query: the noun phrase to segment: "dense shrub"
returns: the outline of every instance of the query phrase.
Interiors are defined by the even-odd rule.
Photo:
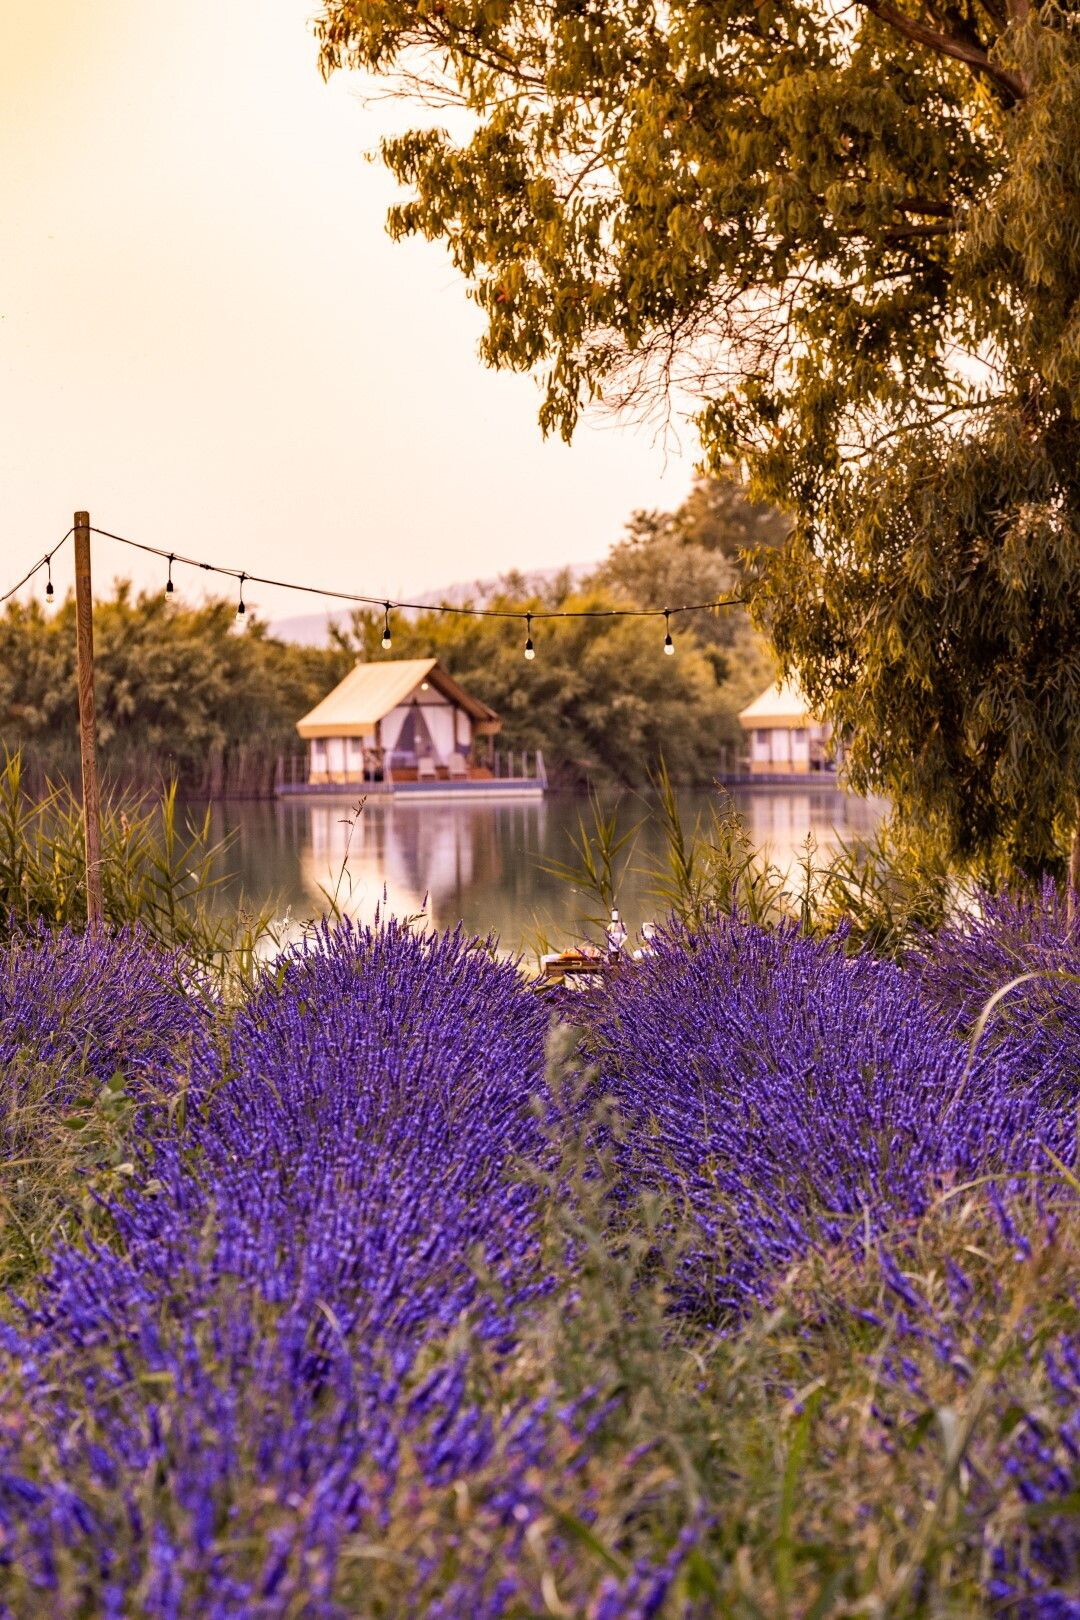
[[[238,1017],[226,1063],[204,1051],[187,1135],[162,1141],[143,1187],[111,1205],[117,1244],[60,1252],[24,1325],[7,1336],[7,1399],[28,1415],[8,1436],[4,1506],[22,1601],[53,1588],[74,1613],[85,1581],[99,1582],[104,1613],[127,1613],[135,1596],[154,1614],[290,1613],[307,1592],[310,1614],[342,1613],[332,1599],[348,1537],[376,1539],[403,1497],[477,1474],[502,1457],[490,1488],[494,1520],[519,1540],[531,1520],[532,1474],[547,1459],[551,1428],[572,1439],[574,1418],[524,1410],[491,1413],[475,1403],[452,1335],[472,1310],[482,1336],[504,1340],[517,1300],[539,1287],[530,1190],[508,1172],[514,1154],[541,1158],[547,1145],[531,1103],[541,1090],[544,1015],[513,975],[456,937],[422,941],[394,925],[382,932],[324,934]],[[477,1600],[494,1577],[487,1567],[474,1573]],[[416,1596],[427,1580],[422,1559],[415,1570]]]
[[[96,942],[67,931],[52,933],[42,925],[13,934],[0,957],[0,1204],[3,1240],[0,1244],[0,1282],[13,1283],[37,1270],[53,1242],[97,1217],[99,1197],[109,1193],[121,1172],[130,1173],[131,1131],[137,1111],[149,1129],[148,1109],[166,1113],[181,1099],[194,1063],[204,1063],[214,1038],[212,1006],[197,993],[179,955],[164,950],[138,929],[130,929]]]
[[[1080,1574],[1073,1504],[1080,1480],[1074,1107],[1061,1088],[1017,1084],[1034,1021],[971,1054],[958,1007],[935,1005],[930,966],[898,967],[731,917],[662,937],[653,952],[590,1000],[586,1092],[544,1062],[549,1009],[479,942],[347,926],[313,935],[232,1012],[190,1000],[175,962],[131,935],[95,943],[36,935],[9,952],[0,976],[0,1052],[67,1084],[131,1082],[124,1164],[91,1186],[94,1221],[67,1231],[0,1328],[0,1615],[99,1616],[524,1620],[555,1613],[581,1620],[998,1612],[1039,1620],[1073,1617]]]
[[[0,956],[0,1064],[37,1064],[49,1074],[58,1103],[68,1099],[84,1076],[104,1082],[117,1073],[164,1078],[172,1061],[186,1063],[192,1043],[203,1048],[208,1028],[208,1012],[177,954],[162,949],[136,927],[97,939],[67,930],[53,932],[41,923],[13,935]]]
[[[805,1464],[799,1483],[797,1546],[820,1546],[821,1526],[845,1552],[830,1559],[851,1585],[847,1595],[872,1592],[875,1602],[856,1612],[1021,1616],[1023,1620],[1073,1620],[1080,1611],[1080,1530],[1074,1509],[1080,1476],[1080,1304],[1075,1259],[1080,1239],[1080,1201],[1066,1192],[1049,1211],[1039,1196],[985,1197],[981,1190],[941,1200],[928,1215],[857,1258],[838,1250],[811,1255],[777,1291],[782,1308],[813,1330],[780,1337],[773,1371],[786,1374],[803,1396]],[[825,1559],[820,1587],[808,1575],[805,1597],[824,1587],[830,1560]]]
[[[620,1154],[627,1184],[668,1187],[684,1199],[701,1229],[702,1245],[688,1283],[712,1312],[740,1311],[749,1297],[767,1294],[780,1271],[809,1249],[845,1241],[865,1245],[893,1223],[921,1215],[942,1189],[984,1173],[1048,1168],[1043,1144],[1071,1160],[1075,1134],[1074,1111],[1012,1084],[1000,1060],[968,1049],[923,1002],[917,981],[894,965],[866,956],[848,957],[834,942],[810,942],[789,925],[767,932],[733,917],[716,916],[697,932],[674,930],[598,1006],[591,1040],[602,1090],[614,1096],[625,1127]]]
[[[910,959],[925,996],[966,1034],[978,1031],[982,1047],[995,1049],[1020,1083],[1066,1102],[1080,1100],[1080,930],[1069,922],[1064,897],[1047,881],[1037,893],[984,896],[977,909],[955,918]]]

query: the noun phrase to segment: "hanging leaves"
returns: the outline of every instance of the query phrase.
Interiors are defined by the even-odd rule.
[[[542,387],[541,426],[567,438],[594,400],[647,413],[695,395],[707,462],[747,466],[753,496],[787,507],[795,522],[789,547],[759,574],[757,614],[817,702],[849,735],[853,778],[936,826],[951,852],[1036,869],[1053,864],[1075,812],[1080,768],[1080,432],[1080,43],[1070,8],[973,6],[932,13],[915,0],[861,0],[847,8],[812,0],[605,0],[447,0],[436,8],[406,0],[325,0],[317,27],[325,72],[346,65],[383,75],[420,99],[465,110],[464,136],[428,129],[388,142],[383,155],[409,195],[391,229],[444,240],[489,320],[481,351],[489,365],[535,371]]]

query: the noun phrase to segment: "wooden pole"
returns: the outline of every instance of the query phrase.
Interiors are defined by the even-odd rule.
[[[100,791],[97,764],[92,613],[93,609],[89,513],[77,512],[74,518],[74,538],[78,683],[88,931],[92,934],[99,932],[103,922]]]

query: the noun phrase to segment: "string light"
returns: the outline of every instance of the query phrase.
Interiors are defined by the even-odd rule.
[[[0,606],[10,600],[30,582],[43,567],[51,571],[51,559],[71,537],[75,530],[69,528],[61,539],[56,542],[50,551],[35,561],[19,579],[0,595]],[[48,594],[45,599],[48,603]]]
[[[747,599],[739,594],[703,602],[686,603],[664,609],[624,607],[571,608],[545,607],[525,613],[516,607],[458,605],[443,603],[396,601],[297,581],[270,577],[184,555],[91,525],[91,533],[168,561],[166,595],[174,595],[173,564],[177,562],[239,581],[239,598],[236,613],[238,622],[247,619],[243,590],[247,582],[384,610],[383,651],[391,650],[390,611],[399,611],[519,621],[524,617],[527,625],[525,656],[529,662],[536,657],[531,628],[533,618],[549,620],[574,619],[654,618],[663,615],[665,622],[664,652],[671,656],[675,651],[669,622],[672,615],[743,605]],[[70,530],[0,597],[0,605],[13,597],[44,567],[49,573],[44,600],[49,608],[56,604],[56,593],[51,581],[51,558],[70,539],[74,530]]]
[[[210,572],[271,587],[384,610],[388,620],[390,611],[400,611],[520,621],[524,617],[547,620],[576,619],[652,618],[668,615],[709,611],[746,604],[747,599],[740,595],[682,604],[665,609],[624,607],[585,608],[541,608],[526,614],[519,608],[392,600],[303,582],[253,574],[233,566],[214,564],[197,558],[169,552],[159,547],[92,525],[91,533],[163,559],[170,559]],[[19,589],[45,561],[43,557],[13,590]]]

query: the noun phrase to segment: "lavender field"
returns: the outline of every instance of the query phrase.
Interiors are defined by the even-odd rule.
[[[0,967],[5,1302],[0,1329],[0,1615],[78,1617],[585,1617],[1080,1616],[1080,1211],[1076,1138],[1080,1075],[1080,946],[1049,889],[1038,903],[1000,900],[897,963],[720,914],[664,934],[655,952],[594,993],[538,992],[476,940],[337,925],[282,961],[236,1005],[225,1006],[177,956],[130,930],[93,943],[71,932],[28,931],[7,942]]]

